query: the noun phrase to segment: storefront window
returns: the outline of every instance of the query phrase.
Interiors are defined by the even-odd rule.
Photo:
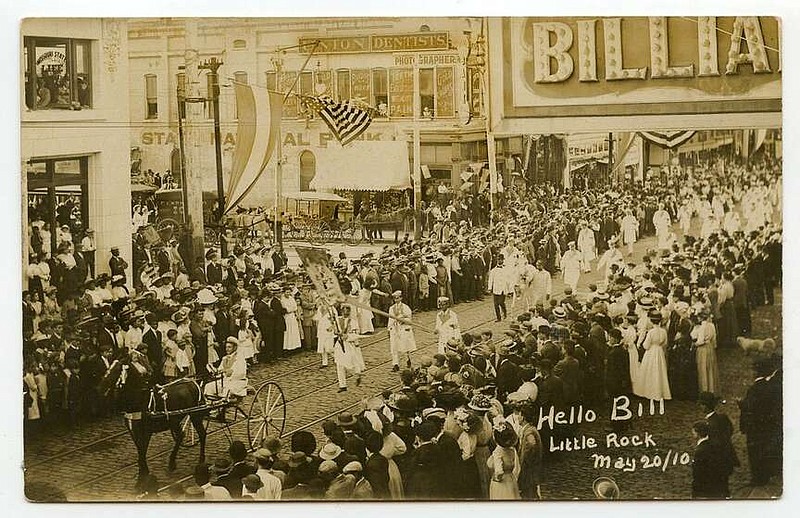
[[[40,110],[45,109],[78,109],[90,107],[92,94],[90,42],[81,40],[29,37],[25,37],[24,42],[23,58],[25,62],[25,94],[26,106],[30,109]]]
[[[54,254],[61,242],[70,240],[74,243],[82,238],[84,232],[88,225],[88,156],[59,159],[33,159],[27,164],[28,198],[28,225],[30,253],[35,255],[44,254],[48,256]]]

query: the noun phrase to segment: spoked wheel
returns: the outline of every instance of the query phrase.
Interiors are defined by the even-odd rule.
[[[322,229],[323,223],[310,223],[307,229],[307,239],[312,245],[317,245],[323,242],[323,238]]]
[[[266,382],[259,387],[254,396],[250,406],[247,421],[247,435],[251,448],[256,449],[260,447],[261,443],[266,437],[271,436],[280,438],[285,430],[286,420],[286,400],[283,392],[279,385],[273,382]]]
[[[348,244],[352,245],[356,245],[360,243],[364,238],[364,227],[362,223],[358,222],[353,222],[342,230],[342,237]]]

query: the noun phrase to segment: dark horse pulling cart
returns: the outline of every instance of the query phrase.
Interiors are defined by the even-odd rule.
[[[257,449],[268,435],[279,437],[284,433],[286,418],[286,401],[281,387],[273,382],[264,382],[256,390],[248,385],[248,396],[242,397],[204,395],[202,381],[219,383],[219,377],[205,379],[180,378],[164,385],[154,384],[150,367],[145,356],[133,350],[114,361],[101,383],[101,390],[106,393],[116,386],[118,399],[125,414],[125,424],[137,449],[138,481],[148,474],[147,455],[150,440],[153,434],[169,430],[174,440],[174,445],[169,457],[168,469],[171,473],[176,467],[176,458],[181,445],[185,443],[187,431],[199,442],[199,462],[205,462],[205,448],[210,422],[220,422],[229,443],[233,440],[232,426],[240,423],[239,416],[246,422],[247,438],[251,450]],[[227,420],[227,410],[233,408],[233,422]],[[245,401],[252,394],[248,411],[244,411]]]

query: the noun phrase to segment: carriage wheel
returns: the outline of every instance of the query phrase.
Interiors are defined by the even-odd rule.
[[[313,245],[317,245],[321,243],[323,238],[322,233],[322,223],[309,223],[306,234],[308,242]]]
[[[262,440],[269,436],[281,437],[284,431],[286,422],[286,400],[283,392],[279,385],[273,382],[266,382],[259,387],[254,396],[250,406],[247,421],[247,430],[248,440],[252,449],[259,448]]]
[[[348,244],[352,245],[356,245],[360,243],[364,238],[364,227],[362,223],[358,222],[353,222],[342,230],[342,237]]]
[[[320,222],[318,229],[320,239],[323,244],[331,242],[334,236],[334,232],[331,229],[329,224],[325,222]]]

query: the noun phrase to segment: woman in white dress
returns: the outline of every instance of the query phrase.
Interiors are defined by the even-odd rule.
[[[290,287],[287,287],[280,299],[281,304],[286,311],[284,317],[286,328],[283,339],[283,351],[289,351],[301,348],[301,335],[296,313],[298,309],[298,305],[293,296]]]
[[[374,316],[373,312],[369,309],[372,295],[372,289],[365,284],[360,287],[357,293],[357,299],[360,305],[356,310],[360,334],[370,334],[374,333],[374,329],[373,320]]]
[[[661,326],[662,318],[661,312],[651,310],[649,317],[653,325],[644,338],[643,346],[645,353],[639,368],[637,388],[634,392],[637,396],[653,400],[670,400],[671,396],[669,385],[665,351],[667,344],[667,331]]]
[[[578,235],[577,241],[577,245],[582,257],[583,268],[583,272],[586,273],[591,271],[591,261],[597,258],[597,254],[594,231],[590,228],[586,222],[581,222],[581,228]]]
[[[239,342],[239,352],[244,358],[246,362],[250,363],[255,355],[255,349],[254,345],[255,335],[252,329],[249,312],[246,310],[241,310],[238,316],[238,329],[237,338]]]
[[[639,352],[637,345],[637,339],[638,335],[635,324],[638,319],[637,315],[632,315],[628,320],[628,316],[620,329],[622,336],[622,343],[628,352],[629,356],[629,367],[630,377],[632,384],[632,391],[636,394],[638,386],[638,373],[640,365]]]
[[[365,369],[365,364],[361,350],[358,341],[359,339],[356,319],[351,314],[351,306],[343,305],[340,311],[338,335],[335,340],[334,349],[334,359],[337,369],[337,378],[339,386],[338,392],[343,392],[347,390],[346,379],[347,372],[353,372],[356,376],[356,385],[361,385],[361,374]]]
[[[387,326],[390,340],[390,352],[392,357],[393,371],[399,371],[400,358],[403,354],[407,358],[406,366],[411,369],[411,358],[410,353],[417,349],[414,333],[410,324],[412,316],[412,311],[410,307],[402,302],[402,292],[397,290],[391,294],[394,301],[393,305],[389,308],[389,318]]]
[[[222,374],[221,381],[217,380],[207,383],[204,390],[205,395],[215,395],[225,397],[233,396],[242,397],[246,396],[247,390],[247,372],[246,363],[244,357],[238,353],[238,340],[230,336],[225,342],[226,354],[223,358],[216,372]]]
[[[331,319],[330,312],[326,306],[321,304],[317,309],[316,319],[317,331],[317,353],[321,355],[321,363],[320,368],[326,368],[329,364],[329,355],[333,354],[334,350],[334,340],[335,338],[334,325]]]
[[[719,374],[718,370],[716,349],[717,345],[717,334],[715,325],[711,316],[711,312],[705,309],[698,315],[701,321],[691,332],[691,336],[696,346],[696,359],[698,375],[698,390],[701,392],[707,392],[716,393],[719,387]]]
[[[560,267],[563,273],[563,279],[565,284],[571,288],[574,294],[577,290],[577,286],[580,277],[582,265],[582,257],[580,252],[576,250],[574,241],[569,241],[568,247],[560,261]]]
[[[632,214],[631,210],[626,210],[621,222],[621,229],[623,242],[628,248],[628,255],[633,254],[633,246],[638,237],[639,227],[639,222],[636,217]]]
[[[447,297],[439,297],[437,300],[439,311],[436,316],[435,328],[434,332],[438,338],[438,354],[445,354],[447,344],[452,339],[461,340],[461,332],[457,315],[450,307],[449,300]]]

